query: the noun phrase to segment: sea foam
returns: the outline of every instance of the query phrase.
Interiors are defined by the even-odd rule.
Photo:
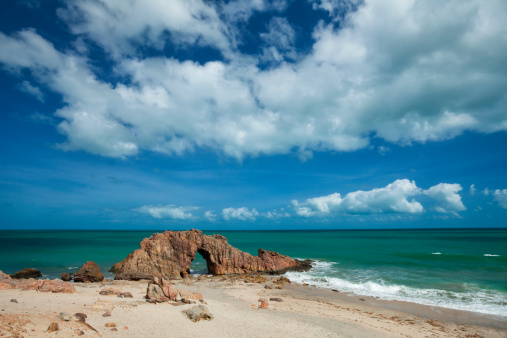
[[[316,261],[312,264],[313,269],[307,272],[288,272],[285,274],[291,281],[299,283],[305,283],[323,288],[336,289],[343,292],[350,292],[358,295],[376,297],[386,300],[393,300],[410,302],[433,306],[504,316],[506,312],[507,295],[498,291],[478,289],[475,285],[463,285],[463,292],[459,292],[436,289],[424,289],[389,283],[377,278],[363,282],[358,282],[347,280],[343,278],[332,277],[335,270],[334,266],[337,263],[329,262]]]

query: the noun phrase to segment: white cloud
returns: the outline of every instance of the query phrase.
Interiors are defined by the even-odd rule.
[[[476,189],[474,184],[473,183],[470,187],[470,194],[473,195],[474,195],[477,190],[478,189]]]
[[[338,193],[320,197],[311,198],[302,203],[296,201],[292,201],[293,206],[295,211],[298,215],[306,217],[313,216],[321,216],[343,214],[371,214],[394,213],[402,213],[415,214],[423,212],[423,208],[421,204],[413,199],[410,202],[407,198],[417,195],[421,193],[421,189],[417,187],[414,181],[410,181],[406,179],[401,179],[394,182],[383,188],[379,188],[366,191],[362,191],[350,192],[343,197]]]
[[[190,206],[177,206],[172,204],[163,206],[163,205],[154,206],[148,205],[135,210],[137,211],[148,214],[155,218],[161,219],[162,218],[166,218],[176,220],[186,220],[194,218],[192,211],[198,210],[198,207]]]
[[[105,49],[117,57],[127,54],[136,54],[136,45],[143,45],[162,50],[168,40],[176,44],[197,44],[215,47],[227,54],[230,50],[230,42],[227,36],[227,27],[222,23],[216,10],[213,6],[201,0],[173,0],[169,1],[161,0],[134,0],[130,1],[116,0],[85,0],[76,2],[66,2],[67,7],[58,10],[58,15],[67,22],[74,34],[79,35],[84,35],[98,43]]]
[[[494,199],[498,202],[499,206],[505,209],[507,209],[507,189],[501,189],[503,190],[497,189],[496,189],[493,194]]]
[[[461,196],[458,194],[462,189],[461,185],[455,184],[440,183],[440,184],[434,186],[429,189],[424,191],[424,195],[425,194],[431,197],[439,202],[438,206],[435,207],[436,211],[444,213],[462,211],[466,209],[461,200]]]
[[[260,56],[255,57],[243,55],[236,49],[233,21],[221,20],[227,8],[236,13],[268,9],[263,1],[250,3],[239,1],[216,7],[200,0],[160,1],[85,0],[70,3],[58,14],[67,21],[80,44],[93,40],[114,56],[117,77],[132,79],[129,83],[112,84],[96,75],[87,58],[71,51],[61,52],[33,30],[26,29],[10,37],[0,32],[0,62],[10,71],[30,68],[37,81],[63,97],[66,106],[54,113],[62,120],[57,129],[68,139],[59,147],[65,150],[82,150],[103,156],[125,158],[147,150],[172,155],[184,154],[199,147],[240,159],[246,156],[284,154],[297,151],[301,159],[310,159],[313,151],[353,151],[370,146],[370,137],[379,137],[389,142],[404,144],[450,139],[466,131],[493,132],[507,129],[507,68],[503,67],[507,50],[507,2],[499,0],[484,1],[474,0],[463,1],[369,0],[345,16],[338,30],[333,24],[315,26],[313,48],[306,54],[299,52],[292,63],[284,62],[268,69],[258,68]],[[146,58],[136,54],[137,45],[161,50],[167,42],[185,47],[210,46],[222,51],[225,60],[203,64],[160,57]],[[277,24],[283,32],[277,43],[272,29],[264,37],[274,58],[286,58],[295,38],[287,20],[282,18]],[[344,15],[343,2],[324,0],[315,4],[338,18]]]
[[[217,217],[217,215],[212,211],[206,211],[204,214],[204,218],[205,218],[210,221],[215,221]]]
[[[45,101],[44,100],[44,95],[41,90],[37,87],[34,86],[27,81],[23,81],[18,87],[18,89],[31,95],[41,102]]]
[[[286,18],[278,17],[273,17],[269,23],[268,32],[260,34],[261,39],[265,42],[266,46],[263,50],[264,55],[261,58],[267,61],[283,62],[286,58],[294,60],[298,57],[294,46],[296,34],[294,30]]]
[[[228,208],[224,208],[222,211],[222,216],[224,220],[228,220],[235,219],[244,221],[249,220],[255,220],[256,218],[259,214],[256,209],[249,210],[251,209],[244,207],[236,208],[230,207]]]

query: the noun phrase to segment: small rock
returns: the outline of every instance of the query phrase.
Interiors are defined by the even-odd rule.
[[[276,297],[274,298],[270,298],[269,300],[271,301],[282,302],[284,301],[280,298]]]
[[[331,289],[331,291],[335,292],[339,292],[339,290],[335,289]]]
[[[99,266],[94,262],[90,261],[87,261],[79,270],[79,271],[74,274],[74,281],[77,282],[99,282],[104,280],[103,275],[100,270]]]
[[[133,298],[133,296],[131,292],[122,292],[124,293],[120,293],[118,296],[118,297],[123,298]]]
[[[59,326],[57,322],[56,324],[55,322],[50,324],[47,330],[47,332],[54,332],[59,330]]]
[[[76,313],[73,315],[73,319],[76,321],[82,322],[85,323],[87,316],[86,314],[82,313]]]
[[[115,328],[116,327],[116,323],[112,322],[109,322],[105,324],[105,327],[111,328]]]
[[[110,317],[111,316],[111,312],[107,311],[109,312],[105,312],[104,314],[101,315],[104,317]]]
[[[66,312],[61,312],[58,317],[58,319],[66,321],[69,321],[70,319],[70,315]]]
[[[269,285],[266,284],[264,287],[266,289],[273,289],[273,287]]]
[[[262,303],[259,305],[259,308],[266,308],[268,307],[268,303],[267,299],[263,298],[260,298],[259,301],[260,302]]]
[[[209,311],[206,306],[202,305],[198,305],[183,311],[188,317],[190,319],[195,322],[199,321],[202,319],[206,320],[210,320],[214,318],[212,314]]]
[[[112,328],[111,331],[118,331],[117,328]]]
[[[124,325],[123,330],[128,330],[128,328],[129,327],[125,326]]]
[[[17,303],[19,302],[15,299],[11,299],[10,302],[13,303]]]
[[[67,281],[67,282],[72,280],[72,274],[67,273],[63,273],[61,274],[61,278],[63,281]]]
[[[359,299],[361,301],[365,301],[365,299],[361,299],[363,298]]]
[[[81,330],[76,331],[76,334],[79,336],[81,336],[85,334],[85,332]]]

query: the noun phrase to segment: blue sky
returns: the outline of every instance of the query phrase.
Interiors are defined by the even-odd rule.
[[[112,0],[8,0],[0,3],[0,229],[280,229],[470,227],[507,227],[507,5],[506,1],[457,1],[255,0],[251,1],[155,0],[134,1]]]

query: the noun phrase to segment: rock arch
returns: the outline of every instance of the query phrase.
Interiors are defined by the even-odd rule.
[[[253,256],[234,247],[229,244],[226,237],[217,234],[212,236],[205,235],[199,230],[192,229],[188,231],[167,231],[155,234],[141,242],[140,248],[131,253],[121,262],[114,265],[110,271],[115,272],[115,279],[137,279],[157,277],[163,278],[178,279],[190,271],[190,267],[198,251],[207,262],[208,273],[219,275],[234,273],[238,274],[252,272],[281,273],[291,269],[306,270],[311,267],[309,261],[299,261],[275,252],[259,249],[258,256]]]

